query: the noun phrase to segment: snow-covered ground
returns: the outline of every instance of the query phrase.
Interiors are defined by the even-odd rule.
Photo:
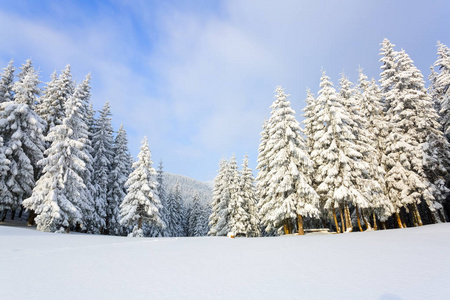
[[[449,299],[450,267],[450,224],[439,224],[407,229],[333,235],[288,236],[272,238],[245,238],[235,239],[214,237],[194,238],[133,238],[70,234],[41,233],[29,228],[0,226],[0,299],[7,299],[342,299]]]

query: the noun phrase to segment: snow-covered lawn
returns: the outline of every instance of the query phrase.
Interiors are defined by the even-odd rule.
[[[196,238],[133,238],[70,234],[43,233],[27,228],[0,226],[0,299],[7,299],[342,299],[449,299],[450,269],[450,224],[437,224],[418,228],[332,235],[287,236],[272,238],[244,238],[236,239],[212,237]]]

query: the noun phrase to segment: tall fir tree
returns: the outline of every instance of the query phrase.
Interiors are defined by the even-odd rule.
[[[228,225],[229,217],[228,206],[230,198],[229,188],[227,184],[228,176],[229,163],[224,159],[222,159],[219,164],[219,170],[217,175],[214,181],[213,198],[212,205],[212,212],[209,218],[209,224],[210,230],[208,234],[213,236],[224,235],[228,235]]]
[[[113,159],[113,137],[112,135],[113,131],[111,123],[111,113],[109,103],[108,101],[100,112],[100,116],[95,122],[95,131],[92,138],[93,156],[93,167],[94,171],[92,180],[95,188],[95,193],[94,197],[95,203],[95,209],[101,218],[100,222],[102,222],[96,226],[101,229],[99,230],[103,233],[110,225],[105,222],[111,218],[107,216],[107,207],[108,205],[107,198],[109,182],[109,175],[111,171],[111,166]]]
[[[248,165],[248,156],[245,156],[243,163],[241,172],[240,187],[240,196],[244,205],[243,205],[248,215],[248,222],[246,222],[244,227],[246,236],[257,237],[255,236],[260,236],[259,220],[257,208],[257,196],[255,186],[255,180],[253,176],[252,171]]]
[[[75,95],[70,98],[66,105],[66,112],[62,124],[56,126],[51,129],[46,139],[51,142],[50,148],[45,151],[45,158],[39,161],[39,165],[43,167],[43,174],[37,182],[30,197],[23,202],[24,207],[33,211],[37,215],[35,219],[38,230],[54,232],[68,232],[71,226],[82,225],[84,216],[92,210],[89,193],[83,180],[86,162],[90,159],[84,151],[87,134],[87,127],[84,121],[82,111],[82,100]]]
[[[133,164],[134,171],[130,175],[126,183],[126,187],[128,188],[128,192],[120,206],[120,223],[125,226],[134,227],[129,236],[144,236],[143,227],[144,223],[152,227],[164,227],[160,212],[162,206],[157,195],[157,183],[155,178],[156,172],[152,165],[151,155],[147,140],[148,139],[144,138],[137,161]]]
[[[295,112],[290,106],[290,102],[281,87],[277,87],[275,100],[271,107],[272,111],[268,124],[268,136],[267,143],[265,148],[269,171],[266,176],[268,184],[265,192],[260,192],[267,197],[260,202],[259,211],[261,222],[267,232],[275,231],[286,234],[293,233],[297,225],[301,235],[303,228],[303,217],[318,217],[318,195],[311,186],[310,175],[312,168],[312,162],[307,152],[305,143],[300,134],[300,126],[295,117]]]
[[[31,60],[27,60],[25,64],[23,64],[21,68],[21,72],[18,74],[19,80],[15,82],[13,87],[14,97],[14,101],[19,104],[24,104],[28,105],[32,109],[33,109],[38,100],[38,97],[41,93],[39,86],[40,83],[38,74],[35,70],[31,62]]]
[[[116,136],[113,148],[114,154],[109,179],[110,185],[108,189],[108,202],[106,214],[108,227],[107,228],[108,234],[117,235],[121,234],[120,218],[119,217],[120,205],[123,201],[126,195],[126,189],[125,184],[129,176],[130,163],[129,158],[128,142],[126,132],[123,127],[123,125],[121,125]]]
[[[13,101],[14,97],[13,91],[14,81],[14,73],[16,69],[15,69],[13,60],[11,60],[6,68],[2,69],[5,71],[1,74],[0,85],[0,103],[5,102]]]

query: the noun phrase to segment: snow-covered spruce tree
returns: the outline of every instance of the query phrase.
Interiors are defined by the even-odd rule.
[[[6,185],[8,192],[0,194],[0,210],[12,210],[12,217],[14,217],[16,209],[20,207],[23,199],[30,196],[40,171],[37,162],[43,158],[44,144],[42,132],[45,126],[45,122],[32,110],[28,104],[20,103],[13,101],[0,103],[0,135],[3,139],[4,147],[4,153],[9,161],[9,167],[5,176],[6,181]]]
[[[14,96],[14,100],[16,103],[28,105],[31,109],[34,109],[34,105],[38,102],[38,97],[41,93],[39,86],[40,83],[38,74],[32,65],[31,60],[27,60],[25,64],[21,66],[21,71],[18,76],[19,80],[15,82],[13,88]]]
[[[113,158],[113,137],[112,135],[113,131],[111,123],[111,115],[109,103],[108,101],[100,112],[100,116],[95,122],[95,131],[92,138],[93,156],[93,167],[94,171],[93,176],[93,182],[95,189],[94,202],[95,200],[95,209],[101,218],[101,223],[97,225],[101,232],[107,234],[107,229],[110,225],[105,223],[111,218],[107,218],[107,207],[109,204],[107,198],[109,182],[108,178],[111,170],[111,165]]]
[[[436,146],[442,143],[440,130],[431,100],[425,89],[422,75],[415,67],[406,52],[402,51],[397,54],[397,64],[396,73],[391,77],[392,87],[383,94],[387,105],[386,120],[392,125],[386,140],[386,163],[387,171],[385,180],[387,185],[388,195],[394,207],[396,219],[399,227],[405,227],[406,223],[400,216],[400,210],[404,207],[406,211],[412,213],[414,226],[423,225],[417,206],[424,199],[433,214],[442,208],[440,195],[447,193],[439,185],[439,178],[429,178],[429,170],[442,169],[437,165],[440,158],[427,156],[436,155],[436,151],[429,151],[430,144]]]
[[[82,225],[84,216],[92,210],[89,193],[84,183],[83,178],[86,162],[90,159],[84,150],[87,137],[87,127],[84,121],[82,111],[82,102],[75,94],[66,104],[66,115],[61,124],[52,128],[46,138],[51,144],[50,148],[45,151],[45,158],[39,161],[39,165],[43,167],[43,174],[37,182],[31,197],[23,201],[24,207],[35,212],[36,216],[35,220],[38,230],[53,232],[68,232],[71,226]]]
[[[143,236],[142,224],[146,224],[152,227],[164,227],[160,214],[161,204],[157,195],[157,183],[155,178],[156,172],[152,165],[151,155],[147,140],[148,139],[144,138],[137,161],[133,164],[134,171],[129,176],[126,185],[128,192],[120,206],[120,223],[125,226],[133,227],[133,231],[128,236]]]
[[[377,229],[376,215],[380,220],[383,228],[387,228],[385,222],[393,213],[393,207],[386,195],[386,186],[384,178],[385,174],[385,167],[382,163],[385,150],[384,140],[388,131],[388,124],[385,122],[383,108],[381,102],[381,94],[379,88],[374,80],[369,82],[367,76],[359,68],[358,91],[358,95],[356,105],[359,109],[359,112],[363,122],[362,126],[365,130],[365,134],[368,139],[370,147],[364,154],[364,160],[368,163],[368,168],[365,173],[366,177],[361,180],[363,191],[369,202],[369,209],[373,214],[374,229]]]
[[[358,182],[355,180],[362,177],[362,173],[366,166],[362,159],[359,146],[355,143],[356,139],[352,118],[345,107],[345,102],[342,97],[337,94],[327,75],[323,72],[320,85],[321,89],[317,98],[320,109],[317,115],[317,121],[325,127],[317,131],[314,137],[315,141],[311,156],[315,163],[317,170],[315,180],[318,184],[317,191],[321,197],[321,205],[333,218],[337,231],[340,232],[335,209],[339,210],[341,221],[342,231],[348,230],[344,219],[350,203],[357,204],[362,208],[367,208],[368,204],[364,199],[360,192]]]
[[[11,198],[10,192],[7,187],[6,184],[6,175],[8,171],[10,162],[7,158],[6,160],[5,150],[3,146],[3,139],[0,135],[0,195],[4,195],[0,198],[0,200],[4,197],[6,196]],[[6,217],[7,209],[9,209],[9,207],[3,207],[3,205],[1,201],[0,202],[0,222],[4,222],[4,221]]]
[[[108,205],[106,209],[107,220],[106,223],[108,226],[106,229],[110,235],[118,235],[122,232],[120,224],[119,212],[121,204],[126,195],[126,191],[125,184],[129,175],[129,157],[128,142],[126,132],[123,127],[123,125],[121,125],[116,136],[113,148],[114,153],[111,168],[111,172],[109,175],[109,183],[107,199]]]
[[[255,181],[252,174],[252,170],[248,166],[248,158],[246,155],[240,174],[239,180],[237,181],[238,185],[238,190],[237,197],[232,197],[229,205],[230,217],[230,231],[235,234],[235,236],[243,235],[247,237],[251,236],[254,237],[260,235],[258,213],[256,209],[256,200]]]
[[[246,208],[246,204],[243,199],[241,194],[241,190],[240,175],[237,166],[236,157],[233,155],[229,161],[228,170],[229,173],[227,186],[230,193],[230,200],[228,204],[229,221],[228,222],[229,233],[230,233],[234,236],[248,236],[248,228],[247,226],[250,222],[250,216]]]
[[[450,139],[450,49],[445,45],[439,42],[438,43],[438,49],[437,54],[438,58],[433,67],[437,67],[438,71],[436,73],[432,68],[432,74],[434,78],[432,81],[434,93],[432,95],[434,103],[438,103],[439,109],[439,114],[441,118],[441,123],[443,127],[443,131],[449,141]]]
[[[204,205],[200,203],[199,194],[195,192],[191,206],[188,223],[189,225],[189,229],[188,236],[198,237],[199,236],[203,236],[207,235],[208,231],[208,219],[205,213],[205,209]]]
[[[277,86],[275,100],[271,106],[272,110],[268,125],[267,153],[266,157],[269,163],[268,181],[267,192],[262,193],[268,196],[259,208],[260,219],[267,232],[275,230],[280,233],[284,230],[285,235],[293,232],[297,221],[299,233],[303,235],[303,217],[318,217],[318,203],[319,197],[311,186],[310,176],[313,170],[313,164],[307,152],[305,143],[300,134],[300,127],[295,118],[295,112],[291,107],[286,95],[281,87]]]
[[[168,235],[174,237],[179,236],[183,236],[183,206],[182,202],[180,186],[179,182],[177,182],[171,192],[168,194],[166,204],[166,212],[167,226],[166,231]]]
[[[208,234],[212,236],[221,235],[228,235],[228,220],[229,216],[228,209],[228,204],[230,199],[229,190],[227,185],[228,171],[228,162],[224,159],[222,159],[219,164],[219,168],[218,173],[214,181],[213,198],[212,205],[212,212],[209,218],[209,224],[210,230]]]
[[[167,212],[167,188],[164,181],[164,178],[163,163],[161,159],[158,167],[156,179],[158,184],[157,187],[157,193],[161,203],[162,207],[160,211],[161,217],[162,220],[165,225],[165,229],[159,232],[155,233],[156,236],[170,236],[167,232],[167,225],[170,221],[170,219],[168,219]]]
[[[14,76],[15,68],[13,64],[13,60],[11,60],[6,68],[2,69],[5,71],[0,75],[1,76],[0,83],[0,103],[5,102],[13,101],[13,96]]]

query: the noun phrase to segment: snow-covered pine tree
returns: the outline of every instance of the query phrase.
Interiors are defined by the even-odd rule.
[[[320,85],[321,89],[317,98],[317,102],[320,108],[316,117],[318,123],[323,124],[323,128],[316,132],[314,138],[314,148],[310,154],[315,163],[317,170],[315,180],[318,183],[317,190],[321,197],[321,205],[333,218],[337,231],[340,232],[335,209],[339,210],[341,221],[342,231],[347,231],[346,227],[351,225],[344,221],[344,216],[348,214],[348,205],[351,203],[358,204],[362,208],[366,208],[368,204],[363,202],[364,198],[359,191],[359,186],[356,179],[361,177],[365,165],[362,159],[362,155],[359,151],[360,147],[355,143],[356,139],[352,118],[346,108],[343,97],[337,94],[328,76],[323,72]]]
[[[221,235],[228,235],[228,213],[229,193],[227,184],[228,170],[228,162],[224,159],[222,159],[219,164],[219,168],[218,173],[214,181],[213,198],[212,205],[212,212],[209,218],[209,224],[210,230],[208,234],[212,236]]]
[[[18,76],[19,80],[15,82],[13,88],[14,96],[14,100],[16,103],[28,105],[31,109],[33,109],[38,100],[38,97],[41,93],[39,86],[40,83],[38,74],[32,65],[31,60],[27,60],[25,64],[22,65],[21,70]]]
[[[266,192],[261,193],[267,196],[259,207],[260,220],[268,233],[275,230],[280,233],[284,230],[285,234],[292,233],[297,224],[301,235],[303,228],[303,217],[318,217],[318,195],[311,186],[310,176],[313,168],[312,162],[307,152],[305,143],[300,134],[300,127],[295,117],[295,112],[291,107],[286,95],[281,87],[277,87],[275,101],[271,106],[272,110],[268,125],[268,137],[266,147],[266,158],[269,163],[269,168]]]
[[[184,226],[185,222],[184,218],[185,216],[185,208],[181,193],[181,188],[179,183],[178,181],[175,185],[173,192],[173,203],[174,209],[173,214],[171,218],[173,224],[171,224],[173,230],[174,236],[184,236],[185,234]]]
[[[0,135],[0,195],[2,195],[0,198],[0,222],[4,222],[9,207],[5,207],[1,200],[2,198],[6,196],[10,198],[11,198],[10,191],[9,191],[7,186],[6,185],[6,175],[9,169],[10,162],[6,157],[5,153],[5,149],[3,146],[3,139]]]
[[[133,231],[128,236],[143,236],[143,232],[142,228],[144,223],[152,227],[164,227],[160,214],[161,204],[157,195],[157,183],[155,178],[156,172],[152,165],[151,155],[147,140],[148,139],[144,138],[137,161],[133,164],[134,171],[130,174],[125,186],[128,188],[128,192],[120,206],[120,223],[125,226],[133,227]]]
[[[250,216],[247,210],[246,205],[242,197],[241,192],[241,179],[238,170],[237,166],[236,157],[233,155],[229,161],[228,170],[228,181],[227,186],[230,194],[230,198],[227,211],[229,215],[228,224],[229,232],[234,236],[248,236],[248,226],[247,226],[250,222]]]
[[[5,102],[13,101],[13,96],[14,76],[15,68],[13,64],[14,62],[15,61],[11,60],[6,68],[2,69],[5,71],[1,74],[0,85],[0,103]]]
[[[438,111],[441,118],[441,123],[443,127],[443,131],[449,141],[450,141],[450,49],[445,45],[439,42],[438,43],[438,49],[437,53],[438,59],[433,66],[438,68],[438,72],[434,72],[434,68],[432,75],[434,75],[433,85],[434,93],[432,94],[434,103],[438,103],[440,110]]]
[[[163,163],[161,159],[158,167],[156,179],[158,184],[157,187],[157,193],[161,203],[162,207],[160,211],[161,217],[162,220],[165,225],[165,229],[160,232],[154,234],[157,236],[170,236],[166,229],[168,228],[167,224],[171,221],[168,217],[167,208],[167,188],[164,182],[164,178]]]
[[[108,179],[111,169],[111,164],[113,160],[113,137],[112,135],[113,131],[111,123],[111,115],[109,103],[108,101],[100,112],[100,116],[95,122],[95,131],[92,138],[93,156],[93,167],[94,171],[93,176],[93,182],[95,189],[94,202],[95,200],[95,209],[101,218],[101,223],[96,226],[101,230],[102,234],[108,226],[106,225],[107,215],[107,208],[108,204],[107,200],[108,188],[109,184]]]
[[[245,156],[242,167],[240,179],[240,195],[245,208],[248,215],[248,221],[245,225],[245,232],[246,236],[256,237],[260,235],[259,221],[257,208],[257,199],[255,185],[255,181],[253,177],[252,172],[248,165],[248,156]]]
[[[207,235],[208,231],[208,219],[205,213],[205,207],[200,203],[199,194],[195,192],[191,206],[188,223],[189,223],[189,230],[188,235],[194,237],[203,236]]]
[[[83,105],[81,100],[75,93],[66,104],[66,115],[61,124],[52,128],[46,138],[51,144],[50,148],[45,151],[45,157],[39,161],[39,165],[43,167],[43,174],[37,182],[31,197],[23,201],[24,207],[33,211],[37,215],[35,219],[37,230],[53,232],[68,232],[71,227],[83,224],[84,215],[89,214],[92,209],[89,192],[84,184],[83,177],[86,163],[90,158],[84,151],[87,134],[87,129],[82,111]]]
[[[60,105],[58,97],[59,90],[58,89],[58,79],[56,71],[51,75],[51,81],[47,83],[42,96],[41,96],[40,101],[36,106],[35,110],[41,118],[45,120],[47,124],[44,135],[48,134],[49,129],[57,125],[61,125],[63,114],[62,110],[64,109],[63,103]],[[56,118],[59,113],[60,118]]]
[[[361,134],[357,134],[358,138],[358,142],[362,148],[363,159],[367,165],[367,169],[363,172],[363,176],[358,180],[361,192],[368,202],[367,213],[372,215],[373,219],[374,228],[377,229],[377,216],[385,230],[386,226],[385,221],[393,214],[392,205],[386,195],[384,176],[385,175],[383,162],[384,148],[384,142],[388,129],[388,124],[385,122],[383,108],[381,102],[381,93],[375,81],[369,82],[367,76],[359,69],[358,87],[355,104],[358,109],[356,113],[359,115],[359,125],[363,138],[361,138]],[[371,226],[363,215],[363,220],[370,229]],[[358,217],[358,225],[361,231],[360,221]],[[360,143],[363,139],[364,143]]]
[[[405,227],[407,223],[400,217],[401,208],[405,208],[407,212],[412,212],[414,226],[423,225],[417,206],[424,199],[432,213],[441,210],[442,206],[441,194],[448,192],[440,186],[439,176],[434,179],[429,178],[429,170],[444,170],[438,164],[439,159],[436,155],[438,151],[429,151],[430,145],[436,146],[442,143],[437,116],[434,111],[431,99],[425,89],[422,75],[415,67],[406,52],[402,51],[397,54],[397,66],[395,74],[390,79],[392,86],[384,95],[387,105],[386,120],[391,124],[391,129],[386,139],[386,168],[387,166],[386,180],[388,195],[394,207],[396,219],[399,227]]]
[[[7,172],[5,176],[8,193],[2,193],[0,196],[0,206],[3,210],[7,209],[12,211],[12,217],[14,218],[16,209],[20,207],[23,199],[30,196],[40,171],[37,162],[43,158],[44,145],[42,132],[45,126],[45,122],[26,104],[13,101],[0,103],[0,135],[3,139],[4,147],[4,152],[10,163]]]
[[[126,191],[125,184],[129,175],[129,157],[128,142],[126,132],[123,127],[123,125],[121,125],[116,136],[113,148],[114,155],[111,168],[111,172],[109,175],[109,181],[110,185],[108,189],[108,197],[107,195],[108,203],[106,213],[107,217],[106,221],[108,233],[112,235],[118,235],[122,232],[119,220],[120,203],[121,204],[126,195]]]

